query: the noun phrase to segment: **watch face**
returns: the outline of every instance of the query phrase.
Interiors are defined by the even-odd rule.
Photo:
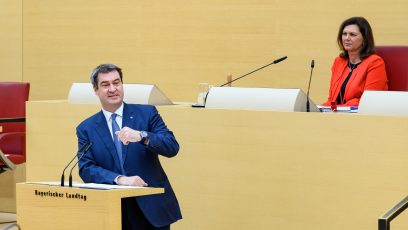
[[[143,131],[141,131],[140,134],[142,138],[146,138],[148,136],[147,132]]]

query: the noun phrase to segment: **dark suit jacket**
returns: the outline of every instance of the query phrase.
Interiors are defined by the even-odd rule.
[[[149,142],[148,146],[138,142],[122,145],[124,166],[126,176],[139,176],[147,183],[149,187],[162,187],[166,190],[164,194],[143,196],[135,198],[140,208],[146,217],[154,226],[159,227],[168,225],[182,218],[178,203],[169,181],[160,163],[158,155],[169,157],[175,156],[178,152],[179,146],[172,132],[168,129],[154,106],[146,105],[137,105],[124,103],[122,128],[126,126],[133,129],[141,131],[147,131],[149,136]],[[93,144],[92,147],[82,158],[79,162],[79,174],[83,181],[87,183],[98,183],[113,184],[116,177],[121,174],[118,156],[105,118],[102,111],[101,111],[82,122],[77,128],[78,145],[81,146],[90,140]]]

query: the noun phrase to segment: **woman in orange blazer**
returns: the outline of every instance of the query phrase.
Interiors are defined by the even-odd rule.
[[[353,17],[344,21],[341,25],[338,33],[337,42],[342,52],[335,60],[332,66],[332,73],[328,100],[321,105],[329,106],[333,103],[343,106],[358,106],[361,96],[365,90],[388,90],[388,82],[384,62],[382,58],[375,54],[373,33],[370,25],[366,19],[362,17]]]

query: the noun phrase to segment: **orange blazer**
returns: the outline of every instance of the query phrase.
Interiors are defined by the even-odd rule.
[[[384,61],[380,56],[373,54],[362,61],[353,72],[349,80],[345,90],[345,102],[342,106],[358,106],[362,95],[365,90],[388,90],[388,83]],[[330,106],[331,101],[336,101],[342,85],[350,70],[348,66],[348,59],[337,57],[332,66],[332,74],[328,100],[321,105]]]

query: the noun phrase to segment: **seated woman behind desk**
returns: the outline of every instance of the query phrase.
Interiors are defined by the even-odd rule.
[[[338,45],[341,50],[340,56],[336,58],[332,66],[332,73],[328,100],[321,105],[325,106],[329,106],[333,103],[343,106],[358,106],[361,96],[365,90],[388,90],[388,83],[384,62],[382,58],[375,54],[374,45],[374,39],[371,27],[367,20],[362,17],[353,17],[344,21],[341,25],[339,29],[337,40]]]

